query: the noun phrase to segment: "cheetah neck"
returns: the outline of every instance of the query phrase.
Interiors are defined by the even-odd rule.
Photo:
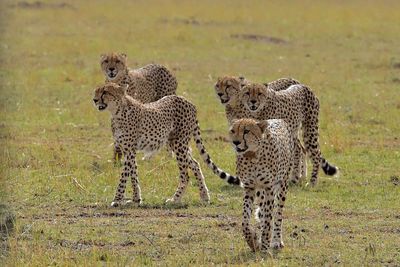
[[[138,101],[127,95],[125,95],[120,101],[119,100],[115,106],[115,109],[111,110],[113,118],[119,118],[124,117],[127,112],[131,112],[139,114],[143,109],[143,104]]]

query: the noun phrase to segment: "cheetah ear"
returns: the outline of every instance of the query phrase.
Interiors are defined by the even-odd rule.
[[[124,53],[120,53],[120,57],[121,56],[125,59],[127,59],[127,55]]]
[[[101,53],[100,58],[102,61],[105,57],[106,59],[106,54],[102,54]]]
[[[238,78],[240,82],[240,86],[243,87],[248,83],[245,77],[243,76],[239,76]]]
[[[266,120],[262,120],[257,122],[257,126],[260,128],[263,133],[264,133],[266,128],[267,128],[268,124],[268,121]]]

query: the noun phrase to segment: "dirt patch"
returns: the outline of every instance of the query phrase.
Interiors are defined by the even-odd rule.
[[[73,241],[62,239],[57,241],[58,245],[62,247],[70,248],[76,250],[81,250],[90,249],[94,247],[101,248],[108,248],[127,247],[134,246],[136,243],[132,241],[127,241],[120,243],[110,243],[98,240],[85,240]]]
[[[269,43],[276,44],[288,44],[288,41],[285,40],[280,38],[262,35],[252,34],[231,34],[230,37],[236,39],[240,39],[253,41]]]
[[[394,68],[400,69],[400,62],[395,62],[397,63],[393,63],[392,66]]]
[[[195,26],[201,26],[216,25],[220,24],[215,21],[202,21],[198,19],[195,17],[190,17],[186,18],[178,18],[170,19],[164,18],[160,19],[160,23],[165,24],[181,24]]]
[[[229,231],[235,229],[237,227],[238,223],[236,222],[230,222],[228,223],[218,223],[217,226],[221,228],[221,229],[225,231]]]
[[[400,78],[393,78],[392,81],[394,83],[400,83]]]
[[[40,1],[30,2],[22,1],[12,5],[9,5],[14,8],[29,9],[42,9],[46,8],[59,9],[76,9],[75,7],[68,3],[63,2],[59,3],[45,3]]]

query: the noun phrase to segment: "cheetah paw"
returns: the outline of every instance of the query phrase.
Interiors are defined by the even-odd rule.
[[[119,201],[114,201],[111,203],[111,207],[117,207],[121,206],[122,203]]]
[[[208,193],[206,194],[202,194],[200,195],[202,202],[207,203],[211,202],[210,201],[210,197]]]
[[[142,201],[140,200],[136,201],[135,199],[135,201],[131,200],[127,200],[125,203],[126,207],[127,206],[139,207],[142,203]]]
[[[181,203],[181,200],[180,199],[170,198],[166,200],[166,203],[170,203],[177,204]]]
[[[271,243],[271,247],[274,249],[279,250],[277,249],[281,249],[285,246],[284,245],[283,241],[275,241]]]

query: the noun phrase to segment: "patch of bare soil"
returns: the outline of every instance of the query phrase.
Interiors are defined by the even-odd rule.
[[[40,1],[30,2],[25,1],[21,1],[11,5],[9,6],[14,8],[31,9],[42,9],[46,8],[59,9],[76,9],[75,7],[68,3],[63,2],[59,3],[45,3]]]
[[[60,239],[62,240],[58,240],[55,242],[62,247],[70,248],[76,250],[81,250],[90,249],[94,247],[103,248],[118,248],[134,246],[136,243],[132,241],[127,241],[120,243],[111,243],[98,240],[86,240],[82,239],[77,241],[72,241],[64,239]]]
[[[224,222],[220,222],[222,223],[218,223],[217,226],[221,228],[221,229],[225,231],[229,231],[237,228],[238,224],[237,222],[230,222],[226,223]]]
[[[215,21],[202,21],[198,19],[195,17],[191,17],[187,18],[173,18],[175,19],[162,18],[160,21],[160,23],[165,24],[181,24],[195,26],[201,26],[216,25],[220,24]]]
[[[221,219],[225,220],[230,218],[228,216],[219,214],[213,214],[197,215],[190,213],[181,212],[180,209],[166,209],[142,207],[134,208],[125,207],[121,209],[109,209],[105,210],[102,208],[95,205],[87,205],[78,207],[73,211],[62,209],[56,212],[46,211],[40,214],[36,214],[22,215],[17,218],[24,220],[28,220],[30,221],[35,220],[52,221],[56,219],[62,219],[67,222],[73,223],[78,220],[90,218],[127,218],[131,219],[138,218],[163,218],[161,217],[178,218]]]
[[[394,83],[400,83],[400,78],[393,78],[392,81]]]
[[[240,39],[253,41],[269,43],[276,44],[288,44],[288,41],[285,40],[280,38],[262,35],[252,34],[231,34],[230,37],[236,39]]]
[[[400,69],[400,62],[395,62],[397,63],[393,63],[392,66],[394,68]]]

